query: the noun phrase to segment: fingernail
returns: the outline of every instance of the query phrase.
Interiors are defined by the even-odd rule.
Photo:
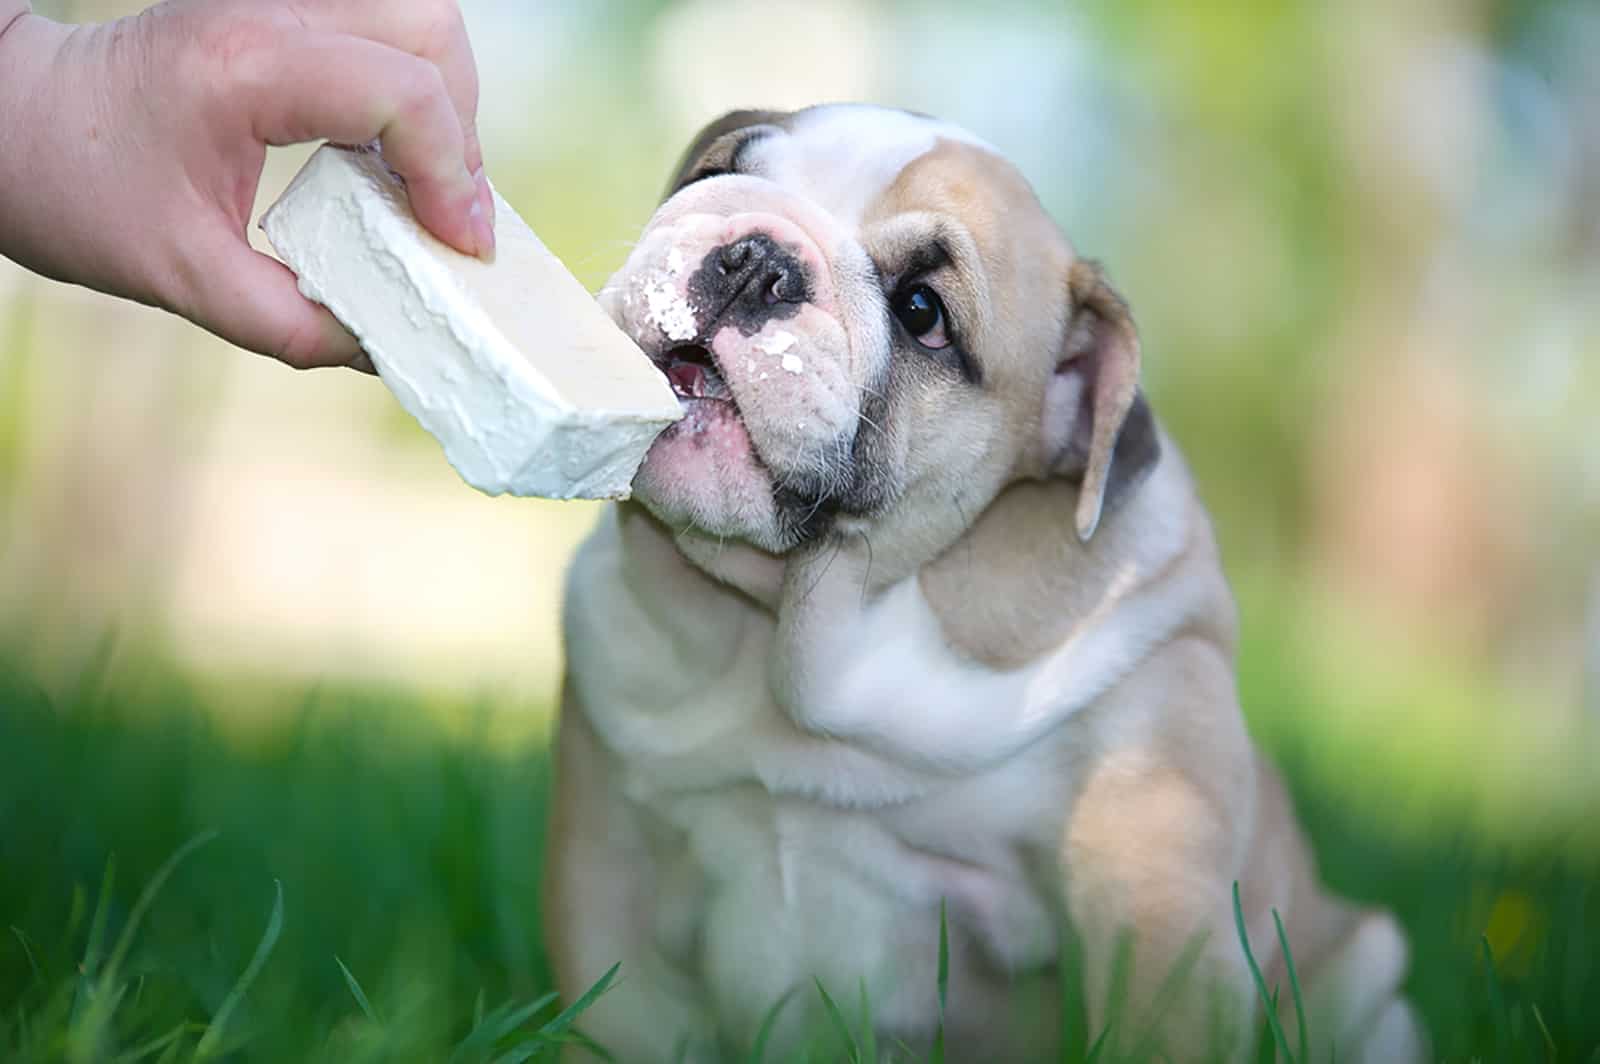
[[[484,171],[481,166],[474,175],[477,192],[473,203],[469,210],[469,217],[479,258],[485,261],[493,261],[495,250],[495,242],[493,222],[494,206],[492,194]]]

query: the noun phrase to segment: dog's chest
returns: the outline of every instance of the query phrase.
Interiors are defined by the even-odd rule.
[[[686,643],[683,630],[644,622],[623,597],[606,605],[595,595],[585,608],[597,630],[628,631],[629,640],[588,643],[573,656],[572,670],[586,713],[617,760],[616,782],[640,824],[652,857],[652,944],[675,966],[702,981],[725,1019],[754,1024],[788,988],[817,975],[838,994],[853,995],[860,979],[873,989],[875,1014],[908,1031],[931,1023],[935,999],[928,990],[937,959],[940,903],[947,903],[957,934],[954,965],[971,982],[1051,964],[1056,944],[1049,886],[1030,856],[1049,851],[1069,800],[1062,754],[1047,742],[988,771],[951,778],[899,764],[851,744],[802,732],[777,705],[767,684],[774,625],[752,612],[714,633],[702,629]]]
[[[699,789],[635,763],[625,772],[625,791],[640,817],[656,869],[649,911],[651,943],[669,963],[698,982],[730,1035],[748,1040],[769,1008],[788,990],[818,978],[837,999],[853,998],[865,986],[881,1025],[910,1035],[926,1033],[936,1014],[932,979],[937,966],[941,902],[955,931],[955,977],[974,990],[1000,972],[1025,972],[1052,967],[1057,943],[1049,890],[1028,864],[1034,841],[1018,835],[1000,792],[1027,789],[1035,801],[1043,794],[1020,777],[942,788],[876,808],[851,809],[822,797],[773,792],[758,782],[730,782]],[[751,764],[774,751],[755,741],[721,745],[718,762]],[[884,778],[877,784],[885,793],[906,787],[904,778]],[[812,781],[819,791],[837,783]],[[861,765],[845,769],[854,778]]]
[[[651,943],[670,964],[699,983],[730,1034],[748,1039],[768,1009],[787,991],[817,978],[839,999],[854,998],[860,987],[869,989],[875,1013],[888,1028],[908,1033],[925,1031],[934,1016],[933,974],[937,967],[941,902],[947,906],[955,937],[955,970],[963,984],[975,987],[998,971],[1023,972],[1051,967],[1057,946],[1052,913],[1015,840],[970,841],[955,855],[940,844],[954,841],[934,832],[924,841],[893,815],[836,809],[812,800],[776,797],[757,787],[732,787],[713,793],[659,797],[646,822],[655,861]],[[932,802],[920,812],[929,820],[941,819]]]

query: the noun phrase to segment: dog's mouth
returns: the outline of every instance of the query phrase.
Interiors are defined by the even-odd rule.
[[[687,344],[674,347],[654,359],[656,365],[663,372],[675,394],[682,399],[697,399],[717,401],[733,404],[732,392],[719,370],[713,357],[706,347],[696,344]]]

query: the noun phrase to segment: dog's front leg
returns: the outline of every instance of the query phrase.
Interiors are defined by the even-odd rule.
[[[1238,1059],[1251,1015],[1252,985],[1232,928],[1229,887],[1216,872],[1216,812],[1181,779],[1155,770],[1095,779],[1070,825],[1064,851],[1067,911],[1082,948],[1084,991],[1091,1042],[1111,1023],[1111,1056],[1156,1050],[1172,1061]]]
[[[1255,823],[1255,764],[1232,702],[1232,688],[1222,658],[1204,641],[1188,639],[1169,644],[1095,709],[1098,752],[1084,761],[1082,782],[1066,818],[1059,853],[1067,913],[1083,947],[1083,977],[1091,1040],[1112,1022],[1114,1047],[1124,1053],[1142,1049],[1174,1061],[1243,1059],[1257,1011],[1254,986],[1234,926],[1231,885],[1242,873]],[[1250,926],[1251,941],[1264,968],[1275,959],[1264,950],[1274,940],[1267,929]]]
[[[546,945],[564,1003],[574,1001],[615,963],[621,966],[611,986],[577,1022],[580,1029],[620,1061],[714,1061],[712,1029],[687,978],[662,957],[653,939],[655,862],[646,845],[636,815],[621,792],[608,753],[601,748],[569,683],[564,697],[555,750],[557,765],[544,877],[543,922]],[[580,1050],[567,1054],[569,1059],[597,1059]]]

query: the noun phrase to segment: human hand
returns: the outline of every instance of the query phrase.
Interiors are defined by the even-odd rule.
[[[386,161],[404,177],[417,218],[443,241],[469,254],[493,255],[492,203],[475,126],[477,72],[455,0],[167,0],[135,16],[95,26],[66,27],[32,15],[21,0],[0,0],[0,70],[6,71],[0,103],[0,252],[41,274],[172,310],[233,343],[298,366],[367,365],[355,341],[327,311],[302,297],[288,268],[249,247],[246,233],[267,147],[327,138],[344,144],[381,140]]]

